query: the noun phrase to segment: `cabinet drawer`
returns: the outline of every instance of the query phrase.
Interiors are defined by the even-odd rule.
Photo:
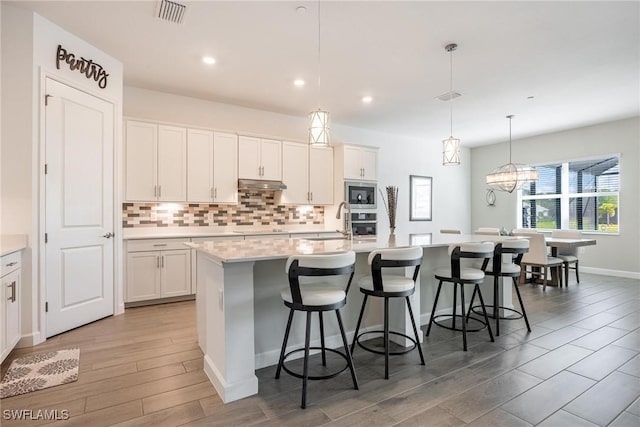
[[[20,268],[21,268],[21,253],[22,252],[19,251],[6,255],[0,258],[1,263],[0,268],[0,277],[12,272]]]
[[[127,253],[136,252],[148,251],[171,250],[180,250],[189,249],[183,244],[190,241],[188,238],[177,238],[173,239],[155,239],[133,240],[128,241],[127,246]]]

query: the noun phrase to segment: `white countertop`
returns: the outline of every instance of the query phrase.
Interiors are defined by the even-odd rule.
[[[27,235],[20,234],[18,235],[0,235],[0,256],[2,256],[21,250],[25,249],[27,246]]]
[[[324,226],[318,227],[309,226],[302,228],[278,227],[258,228],[216,227],[145,227],[127,228],[123,229],[123,240],[165,238],[215,237],[246,235],[254,235],[295,234],[316,233],[335,232],[335,230],[326,230]]]
[[[184,243],[188,246],[203,252],[221,263],[229,263],[281,259],[294,255],[315,254],[352,250],[356,252],[370,252],[377,249],[414,245],[418,245],[426,248],[433,247],[441,247],[468,242],[502,241],[519,238],[510,236],[463,235],[445,234],[438,234],[380,235],[375,239],[365,238],[360,239],[356,238],[351,241],[342,239],[328,240],[318,240],[301,238],[281,239],[262,239],[238,241],[210,241],[198,243]]]

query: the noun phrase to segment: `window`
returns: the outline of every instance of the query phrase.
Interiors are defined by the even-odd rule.
[[[564,162],[535,166],[539,173],[539,180],[524,187],[519,194],[519,224],[520,228],[543,229],[572,229],[608,233],[619,233],[619,195],[620,179],[619,156],[605,158]]]

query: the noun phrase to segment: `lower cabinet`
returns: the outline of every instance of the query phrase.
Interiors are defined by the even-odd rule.
[[[21,337],[20,308],[21,268],[21,252],[15,252],[0,258],[1,267],[1,271],[0,308],[0,342],[0,361],[1,363],[17,344]]]
[[[191,250],[182,244],[186,241],[182,239],[154,239],[129,242],[127,250],[127,281],[126,302],[133,302],[188,295],[192,294],[191,283]]]

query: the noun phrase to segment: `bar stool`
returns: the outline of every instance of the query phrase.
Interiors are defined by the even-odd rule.
[[[439,282],[426,334],[428,337],[433,324],[448,329],[463,332],[463,349],[467,352],[467,332],[475,332],[487,328],[492,342],[495,341],[491,330],[479,284],[483,283],[485,276],[483,269],[461,266],[461,259],[484,259],[483,268],[488,264],[489,259],[493,257],[494,245],[491,241],[482,243],[465,243],[458,245],[451,245],[448,250],[451,257],[450,266],[437,269],[435,275]],[[468,320],[465,314],[464,284],[474,284],[474,291],[478,293],[484,317],[484,321],[472,317],[472,319],[483,324],[480,328],[468,329],[467,324]],[[454,287],[452,314],[435,315],[437,305],[443,282],[453,283]],[[456,314],[457,302],[457,290],[460,285],[461,303],[461,314]],[[445,318],[452,318],[452,326],[443,325],[436,319]],[[462,318],[462,329],[456,327],[456,318]]]
[[[520,263],[524,254],[529,250],[529,239],[519,239],[517,240],[511,240],[496,244],[493,259],[486,267],[485,274],[493,277],[493,287],[494,301],[493,305],[485,305],[485,308],[491,308],[496,324],[496,336],[500,336],[500,320],[515,320],[524,318],[528,331],[531,332],[530,326],[518,286],[518,279],[521,272]],[[520,305],[521,311],[499,305],[499,277],[511,278]],[[480,306],[473,306],[476,294],[475,288],[467,315],[467,320],[473,310],[476,315]],[[500,315],[500,310],[505,310],[516,314],[516,317],[506,317]],[[509,254],[510,261],[505,263],[503,260],[503,254]]]
[[[339,309],[346,304],[346,297],[353,278],[355,267],[355,255],[353,251],[340,253],[321,255],[299,255],[290,257],[287,262],[285,270],[289,279],[289,288],[282,291],[281,296],[285,304],[290,310],[275,378],[280,378],[281,368],[292,376],[303,379],[301,408],[306,409],[307,381],[334,378],[349,367],[355,390],[359,388]],[[326,350],[346,359],[346,366],[340,370],[324,376],[309,376],[309,353],[310,349],[322,351],[322,366],[326,366]],[[345,353],[325,347],[323,317],[324,311],[335,311],[337,318]],[[285,354],[293,317],[295,311],[306,311],[306,325],[305,344],[304,348],[296,349]],[[311,314],[318,311],[321,342],[321,347],[310,347]],[[304,362],[302,374],[291,371],[284,363],[291,354],[304,351]],[[336,276],[350,275],[345,290],[334,283],[318,280],[319,277]]]
[[[360,290],[364,296],[350,352],[353,353],[356,343],[365,350],[377,354],[385,354],[385,379],[389,378],[388,364],[390,355],[398,355],[407,353],[417,347],[422,365],[425,365],[424,358],[414,317],[409,297],[415,292],[415,282],[417,278],[422,260],[422,247],[418,246],[384,249],[372,251],[368,257],[368,262],[371,267],[371,276],[363,277],[359,282]],[[399,332],[389,331],[389,298],[405,298],[413,328],[415,339]],[[367,301],[369,296],[384,298],[384,329],[359,333]],[[373,333],[383,333],[384,345],[384,352],[372,348],[360,342],[361,337]],[[414,344],[406,350],[390,351],[389,344],[389,334],[403,337]],[[410,267],[415,266],[412,278],[397,275],[383,274],[382,270],[386,268],[399,267]]]

